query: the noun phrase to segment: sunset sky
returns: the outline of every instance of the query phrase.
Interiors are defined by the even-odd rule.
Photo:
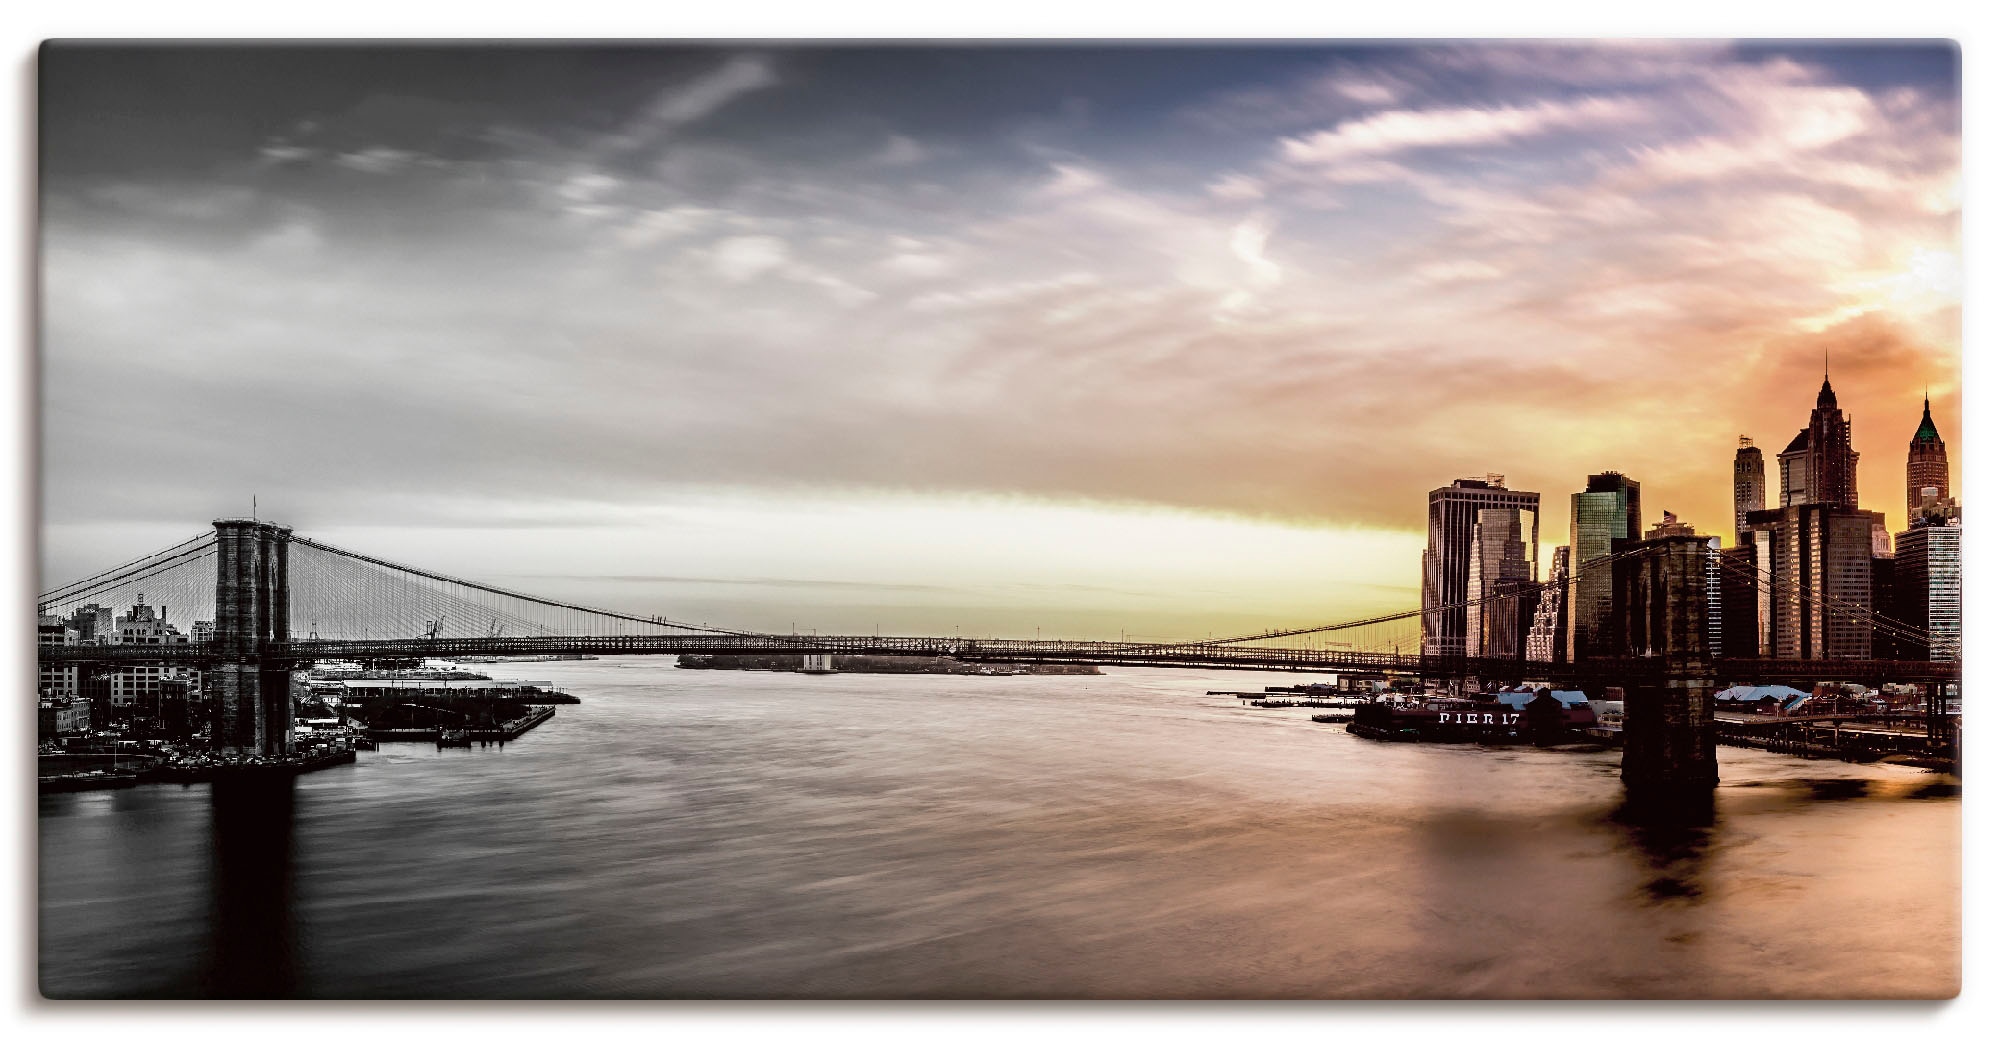
[[[1960,474],[1959,55],[1949,44],[1788,46],[1653,43],[1250,47],[133,50],[54,47],[41,56],[44,587],[196,534],[212,517],[258,511],[322,540],[421,566],[620,608],[738,627],[1168,637],[1339,619],[1415,606],[1426,492],[1456,477],[1496,472],[1543,497],[1543,554],[1566,538],[1569,494],[1612,467],[1641,480],[1648,524],[1669,508],[1704,532],[1728,533],[1735,437],[1753,435],[1769,463],[1806,420],[1825,364],[1854,428],[1863,503],[1902,528],[1903,461],[1925,389]]]

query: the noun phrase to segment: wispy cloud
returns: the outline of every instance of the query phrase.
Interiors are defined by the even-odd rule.
[[[411,151],[386,147],[376,146],[353,152],[343,153],[335,157],[335,162],[342,167],[360,172],[380,175],[394,173],[406,168],[419,158]]]
[[[1648,116],[1645,107],[1628,98],[1588,97],[1575,101],[1544,101],[1524,107],[1426,109],[1385,111],[1343,123],[1332,129],[1282,141],[1283,156],[1296,163],[1320,164],[1394,154],[1415,149],[1484,147],[1513,142],[1562,130],[1592,129],[1638,122]]]
[[[765,55],[739,55],[727,59],[720,66],[689,81],[663,88],[627,123],[620,133],[606,138],[601,146],[607,153],[618,154],[656,146],[676,130],[708,118],[743,95],[774,86],[780,81],[771,58]]]

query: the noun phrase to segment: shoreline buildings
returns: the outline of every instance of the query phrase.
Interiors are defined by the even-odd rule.
[[[1670,513],[1641,537],[1639,481],[1614,470],[1588,476],[1584,490],[1572,494],[1569,544],[1559,546],[1546,583],[1533,584],[1534,536],[1522,538],[1524,507],[1499,477],[1457,481],[1430,494],[1430,546],[1424,553],[1425,652],[1560,662],[1607,656],[1675,654],[1802,659],[1957,658],[1962,650],[1961,511],[1949,495],[1948,456],[1926,398],[1905,466],[1909,529],[1891,537],[1883,513],[1860,508],[1852,423],[1841,410],[1829,377],[1824,378],[1806,424],[1779,455],[1776,501],[1769,500],[1762,453],[1749,436],[1739,436],[1732,474],[1734,539],[1703,535]],[[1498,592],[1518,592],[1521,601],[1451,608],[1453,601],[1474,602]],[[1462,600],[1448,596],[1454,586],[1466,589]]]
[[[206,700],[201,669],[152,661],[84,668],[73,665],[40,666],[38,696],[52,704],[66,704],[77,699],[88,700],[89,709],[62,715],[82,717],[85,724],[121,717],[142,717],[157,720],[171,731],[188,727],[190,710]],[[38,619],[38,641],[48,644],[168,645],[190,640],[169,622],[165,610],[145,602],[143,593],[124,615],[108,607],[90,603],[78,608],[67,618],[43,615]]]

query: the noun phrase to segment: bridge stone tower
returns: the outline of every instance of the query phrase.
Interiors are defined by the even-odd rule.
[[[216,744],[227,752],[270,754],[288,752],[291,746],[292,712],[289,663],[271,659],[268,651],[289,639],[288,549],[292,528],[248,519],[222,519],[214,522],[218,547],[214,649],[221,659],[210,671],[211,693],[217,705]]]

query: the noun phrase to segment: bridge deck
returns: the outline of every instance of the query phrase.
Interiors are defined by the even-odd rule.
[[[449,658],[471,656],[594,655],[738,655],[799,654],[942,656],[994,663],[1072,663],[1126,666],[1296,671],[1381,676],[1478,677],[1503,681],[1537,680],[1611,683],[1686,675],[1719,682],[1780,683],[1791,681],[1957,681],[1958,661],[1611,658],[1561,664],[1460,656],[1425,656],[1219,644],[809,635],[676,634],[633,636],[347,640],[295,639],[266,646],[263,658],[297,665],[325,659]],[[159,661],[201,666],[230,659],[205,642],[171,645],[38,645],[40,663],[109,663]]]

